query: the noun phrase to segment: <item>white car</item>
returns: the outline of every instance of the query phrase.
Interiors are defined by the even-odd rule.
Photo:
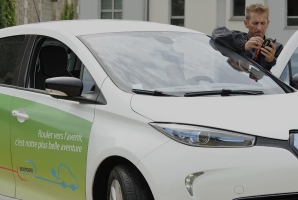
[[[207,35],[181,27],[147,22],[103,20],[79,20],[42,23],[19,26],[0,30],[0,151],[0,199],[47,200],[154,200],[232,200],[255,199],[297,199],[298,161],[298,124],[292,113],[298,98],[297,91],[236,53],[216,43]]]
[[[271,70],[271,72],[285,82],[293,87],[298,88],[298,37],[298,31],[296,31],[288,41],[277,59],[277,63],[276,64]]]

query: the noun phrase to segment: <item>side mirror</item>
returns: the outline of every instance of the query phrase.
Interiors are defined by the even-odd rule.
[[[46,79],[45,84],[46,92],[52,96],[54,96],[58,98],[61,97],[77,97],[81,96],[82,91],[83,87],[83,84],[81,80],[73,77],[56,77],[52,78]]]
[[[296,74],[291,78],[290,83],[290,85],[295,88],[298,89],[298,74]]]
[[[106,105],[107,103],[106,99],[105,98],[100,90],[96,85],[95,83],[94,87],[94,91],[90,94],[82,94],[83,86],[83,82],[79,79],[72,77],[54,77],[56,78],[52,78],[46,79],[45,84],[46,92],[54,98],[67,100],[71,101],[75,101],[80,103],[91,104],[95,104]]]

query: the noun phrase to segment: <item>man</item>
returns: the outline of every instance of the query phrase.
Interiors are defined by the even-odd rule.
[[[240,52],[245,52],[244,54],[249,57],[253,59],[262,66],[268,70],[270,70],[276,63],[276,59],[282,50],[283,48],[282,44],[275,42],[276,43],[270,42],[272,47],[266,46],[265,48],[261,48],[262,43],[264,42],[266,29],[267,29],[270,22],[269,18],[269,8],[261,4],[252,4],[246,8],[246,17],[244,20],[244,26],[248,29],[248,33],[237,31],[231,31],[225,27],[220,27],[214,30],[212,34],[212,38],[217,42],[219,42],[223,44],[227,47],[235,51]]]

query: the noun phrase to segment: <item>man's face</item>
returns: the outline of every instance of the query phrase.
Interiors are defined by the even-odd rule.
[[[251,12],[250,15],[250,19],[248,20],[245,19],[244,22],[245,27],[249,29],[249,33],[250,37],[254,37],[258,36],[262,38],[264,37],[266,30],[268,27],[270,21],[267,18],[267,14],[265,13],[255,12]]]

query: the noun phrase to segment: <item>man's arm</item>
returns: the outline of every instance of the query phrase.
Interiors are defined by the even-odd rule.
[[[234,51],[240,52],[244,52],[245,50],[245,44],[249,39],[249,38],[248,34],[243,32],[237,31],[232,31],[228,29],[225,27],[221,27],[214,29],[214,31],[212,33],[212,38],[213,38],[215,42],[219,42],[223,44],[230,49]]]

